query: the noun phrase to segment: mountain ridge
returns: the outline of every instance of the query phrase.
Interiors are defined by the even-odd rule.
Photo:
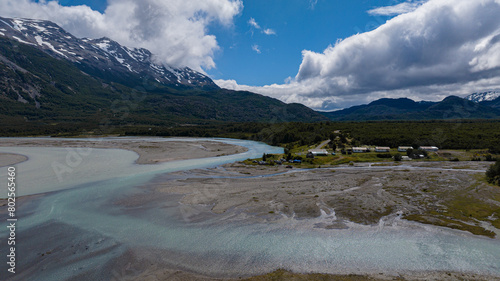
[[[365,105],[360,105],[338,111],[326,112],[321,113],[333,121],[363,121],[386,120],[408,120],[471,119],[491,119],[500,118],[500,110],[486,105],[482,102],[478,103],[462,98],[455,96],[449,96],[439,102],[430,102],[426,101],[416,102],[410,99],[406,98],[393,99],[385,98],[377,100]]]
[[[11,135],[23,132],[38,132],[44,134],[50,134],[78,130],[92,130],[99,129],[103,123],[118,126],[177,126],[183,124],[205,124],[209,122],[284,122],[295,121],[306,122],[327,120],[327,118],[303,105],[293,104],[286,104],[276,99],[252,93],[227,90],[218,88],[213,90],[197,87],[171,87],[158,83],[140,83],[133,87],[119,83],[112,79],[86,72],[69,60],[53,56],[32,43],[27,44],[0,34],[0,119],[2,123],[0,130],[4,135]],[[142,79],[137,75],[136,80]]]
[[[51,21],[16,18],[12,19],[0,17],[0,34],[21,43],[31,45],[40,49],[53,57],[70,61],[84,72],[109,80],[130,86],[134,86],[141,83],[145,80],[165,86],[176,88],[199,88],[213,90],[219,88],[208,76],[186,67],[179,68],[155,63],[154,56],[149,50],[142,48],[131,48],[121,45],[117,42],[105,37],[97,39],[78,38],[69,33]]]

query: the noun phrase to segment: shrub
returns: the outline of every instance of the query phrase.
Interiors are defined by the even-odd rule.
[[[497,159],[490,154],[486,155],[486,156],[485,160],[488,161],[496,161]]]
[[[396,153],[394,156],[394,160],[397,161],[401,161],[402,159],[402,155],[400,153]]]
[[[500,185],[500,160],[497,160],[495,164],[491,165],[488,169],[486,173],[486,175],[488,182],[493,184]]]
[[[379,158],[392,158],[392,155],[388,153],[384,154],[377,154],[376,156]]]

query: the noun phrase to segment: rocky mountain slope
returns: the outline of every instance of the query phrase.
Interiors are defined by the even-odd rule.
[[[54,23],[47,21],[27,19],[10,19],[0,17],[0,35],[14,40],[20,43],[30,45],[42,50],[53,57],[70,61],[86,73],[130,86],[136,86],[145,80],[173,87],[196,87],[208,89],[218,89],[217,85],[208,77],[187,67],[177,68],[156,63],[151,52],[145,49],[130,48],[122,45],[108,38],[93,39],[83,39],[77,38]]]
[[[105,127],[108,133],[112,132],[111,128],[130,126],[156,127],[161,126],[178,126],[226,122],[278,122],[299,121],[306,122],[328,120],[324,116],[300,104],[286,104],[278,100],[249,92],[232,91],[218,88],[210,78],[186,68],[180,69],[161,67],[151,62],[151,55],[147,50],[126,48],[108,39],[90,40],[79,40],[48,22],[1,19],[0,36],[0,127],[0,135],[12,135],[29,133],[46,134],[80,131],[98,131]],[[36,35],[35,30],[39,30],[46,35]]]
[[[470,95],[464,98],[466,99],[477,103],[484,102],[492,101],[500,97],[500,92],[496,91],[488,91],[490,92],[475,93]]]

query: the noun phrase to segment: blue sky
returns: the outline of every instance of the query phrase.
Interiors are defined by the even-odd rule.
[[[65,6],[72,6],[85,5],[89,6],[93,9],[102,12],[106,9],[107,5],[107,1],[105,0],[58,0],[59,4]],[[36,2],[40,2],[41,1],[37,0]]]
[[[241,14],[234,21],[234,27],[224,28],[219,26],[211,27],[210,31],[217,37],[222,49],[215,56],[217,68],[207,72],[215,79],[233,79],[242,84],[260,86],[276,83],[283,83],[286,78],[295,76],[302,60],[301,52],[305,49],[320,52],[338,39],[343,39],[359,32],[367,31],[376,27],[386,21],[387,17],[369,15],[367,11],[376,7],[385,6],[394,2],[389,0],[381,1],[356,0],[352,1],[332,1],[320,0],[313,6],[309,0],[275,0],[271,1],[259,0],[244,1],[244,8]],[[260,29],[251,26],[248,22],[252,18],[260,25]],[[276,34],[267,35],[262,31],[267,28],[274,30]],[[251,46],[258,46],[260,53],[253,50]]]
[[[147,48],[154,54],[158,63],[175,66],[188,66],[209,75],[220,87],[237,90],[246,90],[273,97],[288,103],[301,103],[317,110],[335,110],[384,98],[410,98],[416,100],[438,101],[450,95],[465,96],[475,92],[500,91],[500,0],[349,0],[152,0],[61,0],[57,1],[1,0],[0,5],[0,16],[45,19],[55,22],[76,36],[95,38],[106,36],[126,46]]]
[[[215,68],[204,70],[214,79],[234,79],[240,84],[260,86],[284,82],[286,78],[295,76],[302,60],[301,52],[305,49],[320,52],[330,45],[335,43],[337,39],[344,39],[354,34],[372,30],[386,21],[388,17],[379,15],[375,16],[369,15],[367,11],[377,7],[387,6],[398,2],[394,0],[359,0],[341,1],[319,0],[243,0],[243,11],[234,18],[233,25],[227,27],[217,23],[207,25],[208,33],[216,36],[220,49],[214,54]],[[60,4],[64,6],[86,5],[97,11],[104,12],[107,5],[106,0],[59,0]],[[254,19],[261,29],[249,24],[250,19]],[[263,31],[270,28],[275,34],[266,35]]]

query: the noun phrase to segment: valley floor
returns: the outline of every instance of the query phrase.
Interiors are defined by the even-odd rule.
[[[115,204],[131,207],[162,199],[170,194],[182,194],[181,204],[186,208],[199,209],[219,214],[244,213],[247,221],[272,223],[281,220],[299,219],[315,228],[332,229],[345,229],[354,224],[365,225],[377,225],[392,224],[401,221],[411,221],[451,228],[496,239],[500,239],[500,188],[487,184],[484,180],[484,174],[491,162],[415,162],[356,163],[352,165],[341,165],[329,168],[305,169],[290,169],[285,166],[256,166],[238,162],[211,169],[201,169],[161,175],[147,185],[141,187],[145,192],[129,198],[122,198]],[[117,140],[102,142],[27,139],[13,141],[6,139],[1,142],[0,146],[44,146],[118,148],[132,150],[140,155],[136,163],[145,164],[192,158],[210,157],[244,152],[246,148],[208,141],[198,142],[138,142]],[[240,280],[256,281],[261,280],[478,280],[500,280],[496,277],[450,272],[435,272],[403,273],[398,276],[381,275],[350,275],[296,274],[279,270],[272,273]],[[122,280],[221,280],[196,275],[176,269],[170,270],[157,265],[153,265],[140,273],[136,273]],[[23,156],[4,154],[0,156],[0,166],[12,165],[26,160]],[[188,212],[184,219],[196,221],[198,212]],[[31,198],[27,196],[20,199],[20,206]],[[5,200],[0,200],[0,205],[5,206]]]

